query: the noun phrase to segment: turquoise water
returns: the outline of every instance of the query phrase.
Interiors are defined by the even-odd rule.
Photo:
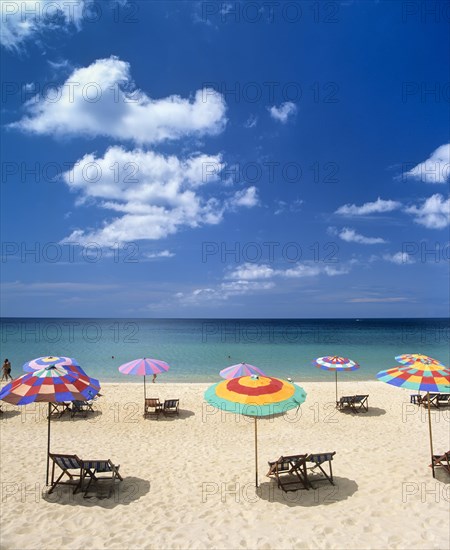
[[[372,380],[377,372],[396,365],[395,356],[404,353],[425,353],[449,365],[450,319],[329,319],[299,320],[262,319],[256,320],[226,319],[60,319],[3,318],[1,322],[1,359],[8,357],[12,364],[14,378],[22,373],[22,364],[36,357],[47,355],[62,355],[74,357],[89,374],[103,381],[140,382],[141,378],[121,375],[117,369],[121,364],[139,357],[151,357],[167,361],[172,368],[158,379],[174,382],[213,382],[219,380],[218,372],[224,367],[243,361],[257,366],[270,375],[298,380],[333,380],[333,374],[313,367],[311,363],[315,358],[325,355],[344,355],[360,363],[360,370],[340,375],[341,380]]]

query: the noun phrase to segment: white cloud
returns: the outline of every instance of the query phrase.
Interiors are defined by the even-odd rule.
[[[347,301],[353,303],[391,303],[404,302],[409,300],[405,297],[363,297],[359,298],[353,298]]]
[[[197,90],[193,98],[187,99],[174,95],[160,99],[152,99],[140,90],[136,88],[130,76],[130,65],[114,56],[97,60],[87,67],[74,70],[63,85],[49,93],[45,97],[35,96],[25,103],[27,115],[10,126],[27,132],[60,136],[105,136],[119,140],[129,140],[139,144],[150,144],[192,136],[213,135],[222,131],[226,123],[226,105],[222,95],[210,89]]]
[[[76,0],[57,2],[50,0],[30,0],[12,1],[0,0],[2,30],[0,36],[0,44],[10,50],[19,50],[27,40],[35,40],[46,31],[66,29],[71,26],[79,30],[81,26],[81,21],[89,8],[85,0]]]
[[[258,117],[255,115],[250,115],[246,122],[244,123],[244,127],[249,129],[254,127],[257,125]]]
[[[443,229],[450,225],[450,198],[446,199],[440,194],[434,194],[423,202],[422,206],[412,206],[406,209],[406,212],[415,216],[415,222],[430,229]]]
[[[224,212],[242,206],[249,207],[254,193],[244,191],[231,205],[229,200],[220,201],[209,189],[210,185],[220,180],[220,169],[213,174],[205,170],[205,166],[213,165],[223,168],[221,155],[196,154],[184,159],[173,156],[165,156],[154,152],[137,149],[129,151],[117,146],[108,149],[102,158],[89,153],[75,164],[73,169],[63,174],[63,180],[71,190],[78,193],[77,205],[94,204],[113,215],[98,228],[90,229],[77,229],[62,242],[96,243],[101,246],[133,241],[162,239],[184,227],[195,227],[218,224],[222,221]]]
[[[242,206],[250,208],[258,205],[259,203],[258,195],[257,190],[255,186],[250,187],[242,190],[237,191],[231,199],[229,205],[237,207]]]
[[[304,201],[299,199],[297,199],[292,202],[288,203],[285,201],[280,200],[276,201],[277,205],[277,207],[275,211],[274,210],[274,215],[279,215],[286,212],[295,213],[300,211]]]
[[[168,250],[162,250],[164,251],[143,253],[144,258],[152,259],[165,258],[170,258],[175,256],[176,255],[172,252]]]
[[[354,242],[360,244],[365,244],[369,245],[387,243],[384,239],[376,237],[375,238],[371,237],[366,237],[358,233],[353,229],[345,227],[341,231],[337,233],[339,237],[343,240],[347,242]]]
[[[279,107],[275,106],[268,107],[268,110],[272,118],[284,124],[287,123],[288,119],[293,116],[297,113],[297,107],[294,102],[288,102],[282,103]]]
[[[408,176],[426,183],[435,183],[442,184],[447,182],[450,178],[450,144],[444,144],[436,149],[427,160],[420,163],[403,175],[407,177]]]
[[[414,263],[414,261],[408,253],[404,252],[398,252],[394,254],[387,254],[383,255],[383,259],[392,263],[399,265],[410,264]]]
[[[402,205],[400,202],[391,200],[384,200],[379,197],[376,201],[372,202],[365,203],[360,206],[353,204],[347,204],[342,206],[337,209],[335,213],[346,216],[360,216],[372,214],[376,213],[380,213],[389,212],[400,208]]]
[[[274,276],[276,272],[273,268],[267,265],[263,265],[250,263],[245,263],[230,273],[225,277],[228,279],[246,280],[265,279],[270,278]]]

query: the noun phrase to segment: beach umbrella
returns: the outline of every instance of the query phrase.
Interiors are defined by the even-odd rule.
[[[286,381],[272,377],[252,375],[222,381],[208,388],[204,395],[205,400],[214,407],[229,412],[254,417],[255,445],[255,483],[258,488],[257,418],[284,413],[301,405],[306,400],[306,393],[301,387]]]
[[[338,371],[352,371],[360,368],[359,364],[352,360],[344,357],[334,356],[323,356],[325,357],[320,357],[313,361],[313,365],[321,369],[326,370],[331,370],[335,371],[336,400],[336,404],[338,402],[337,381],[337,375]]]
[[[144,376],[144,400],[146,397],[146,375],[153,374],[158,374],[169,370],[169,365],[165,362],[160,360],[147,358],[140,358],[124,364],[117,368],[122,374],[131,375]]]
[[[254,374],[261,376],[265,376],[265,374],[257,367],[243,362],[238,364],[227,367],[221,370],[219,374],[223,378],[228,379],[235,378],[243,376],[250,376]]]
[[[450,379],[450,370],[437,361],[433,359],[431,362],[425,363],[420,360],[409,365],[400,367],[396,367],[382,371],[377,374],[377,378],[381,381],[397,387],[412,390],[427,391],[429,430],[429,436],[431,457],[433,457],[433,449],[431,419],[430,400],[429,392],[448,392]]]
[[[51,403],[69,401],[81,401],[93,399],[100,389],[99,381],[59,366],[51,365],[39,370],[27,373],[15,379],[0,390],[0,400],[16,405],[25,405],[35,402],[48,402],[48,423],[47,446],[47,466],[46,482],[48,486],[50,442],[50,423]]]
[[[26,372],[31,372],[42,369],[48,366],[58,366],[73,370],[83,375],[87,375],[85,371],[81,368],[77,361],[73,358],[62,356],[43,356],[45,357],[40,357],[27,362],[23,366],[23,370]]]
[[[444,365],[437,360],[425,355],[421,354],[401,354],[403,355],[395,356],[395,360],[404,365],[411,365],[415,363],[420,363],[424,365],[434,365],[444,367]]]

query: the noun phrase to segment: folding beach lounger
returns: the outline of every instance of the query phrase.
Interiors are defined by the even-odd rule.
[[[342,410],[346,408],[350,408],[354,413],[363,412],[368,412],[368,401],[369,395],[355,395],[353,396],[347,396],[341,397],[339,401],[336,403],[336,407],[340,410]]]
[[[179,415],[179,399],[173,399],[169,400],[165,400],[163,408],[163,414],[166,415],[174,414]]]
[[[91,401],[73,401],[72,404],[71,411],[71,415],[72,419],[76,414],[82,415],[84,418],[88,412],[95,412],[93,408],[92,403]]]
[[[430,465],[432,468],[433,473],[433,477],[435,477],[435,468],[440,467],[444,468],[450,476],[450,450],[442,455],[433,455],[432,460],[432,464]]]
[[[70,411],[70,402],[52,402],[54,403],[50,403],[50,415],[51,417],[55,416],[59,418],[66,412]]]
[[[300,454],[302,455],[281,456],[277,461],[269,462],[269,470],[266,476],[276,478],[278,487],[280,488],[285,492],[298,490],[303,488],[309,490],[311,485],[308,479],[306,465],[307,454]]]
[[[159,414],[161,413],[163,409],[163,405],[159,400],[159,398],[146,398],[145,400],[144,411],[144,417],[151,415],[156,415],[158,419]]]
[[[307,469],[312,471],[315,475],[315,470],[318,469],[322,472],[322,475],[315,476],[313,479],[309,479],[310,482],[315,481],[328,481],[334,486],[331,460],[332,461],[334,456],[337,452],[327,452],[329,453],[311,454],[306,458],[307,463],[313,463],[313,466],[308,467]],[[328,462],[329,469],[329,473],[326,472],[322,466]]]
[[[119,472],[120,465],[114,465],[110,459],[106,460],[82,460],[83,470],[83,478],[88,477],[90,478],[84,492],[84,498],[88,498],[92,496],[96,496],[100,498],[110,498],[114,489],[116,479],[122,481],[123,479]],[[108,489],[107,493],[105,494],[100,491],[100,486],[105,484],[106,481]],[[89,495],[89,489],[94,482],[95,493]]]
[[[57,454],[49,453],[49,456],[53,463],[52,466],[52,471],[50,484],[51,486],[48,493],[52,493],[55,487],[60,484],[63,485],[70,485],[74,486],[73,493],[76,493],[81,487],[83,479],[83,464],[77,455]],[[63,471],[55,481],[55,467],[56,465]],[[69,481],[60,481],[65,476],[69,477]]]
[[[450,393],[430,393],[429,396],[430,403],[430,407],[440,408],[442,406],[450,406]],[[422,398],[420,404],[427,407],[428,405],[428,394],[425,394]]]

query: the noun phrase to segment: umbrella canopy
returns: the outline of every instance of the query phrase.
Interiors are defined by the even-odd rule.
[[[87,376],[86,372],[81,368],[77,361],[73,358],[62,356],[47,356],[43,357],[40,357],[27,362],[23,365],[23,370],[26,372],[31,372],[42,369],[48,366],[57,366],[72,370],[81,374]]]
[[[425,363],[420,360],[407,366],[400,367],[396,367],[382,371],[377,374],[377,378],[381,381],[401,388],[415,390],[422,390],[428,392],[428,396],[427,400],[428,404],[429,434],[431,457],[433,457],[433,448],[431,422],[430,399],[429,392],[448,392],[450,379],[450,370],[434,359],[428,357],[431,361]]]
[[[153,374],[158,374],[169,370],[169,365],[165,362],[160,360],[147,358],[143,358],[141,359],[137,359],[121,365],[118,369],[121,373],[129,375],[135,375],[144,376],[144,400],[146,397],[146,386],[145,379],[146,375]]]
[[[15,405],[26,405],[33,402],[48,402],[48,437],[47,460],[47,475],[46,482],[48,485],[48,475],[50,444],[50,403],[54,402],[73,401],[78,400],[82,401],[92,399],[98,392],[100,388],[99,381],[61,367],[52,365],[39,370],[27,373],[15,379],[0,390],[0,399]]]
[[[425,355],[421,354],[401,354],[403,355],[395,356],[395,360],[402,364],[407,365],[411,365],[415,363],[420,363],[424,365],[433,365],[440,366],[444,367],[444,365],[437,360]]]
[[[243,362],[238,364],[227,367],[223,369],[219,373],[222,378],[229,379],[245,376],[250,376],[254,374],[261,376],[265,376],[264,372],[263,372],[257,367]]]
[[[338,401],[337,384],[337,371],[353,371],[360,368],[360,365],[354,361],[348,358],[337,356],[323,356],[325,357],[320,357],[313,361],[313,365],[324,370],[331,370],[335,371],[336,400],[336,402]]]
[[[252,375],[223,381],[213,385],[205,392],[204,397],[207,402],[216,408],[230,412],[255,417],[255,475],[256,487],[258,487],[257,437],[257,418],[286,412],[291,409],[299,407],[306,400],[306,392],[300,387],[290,382],[271,377]]]

